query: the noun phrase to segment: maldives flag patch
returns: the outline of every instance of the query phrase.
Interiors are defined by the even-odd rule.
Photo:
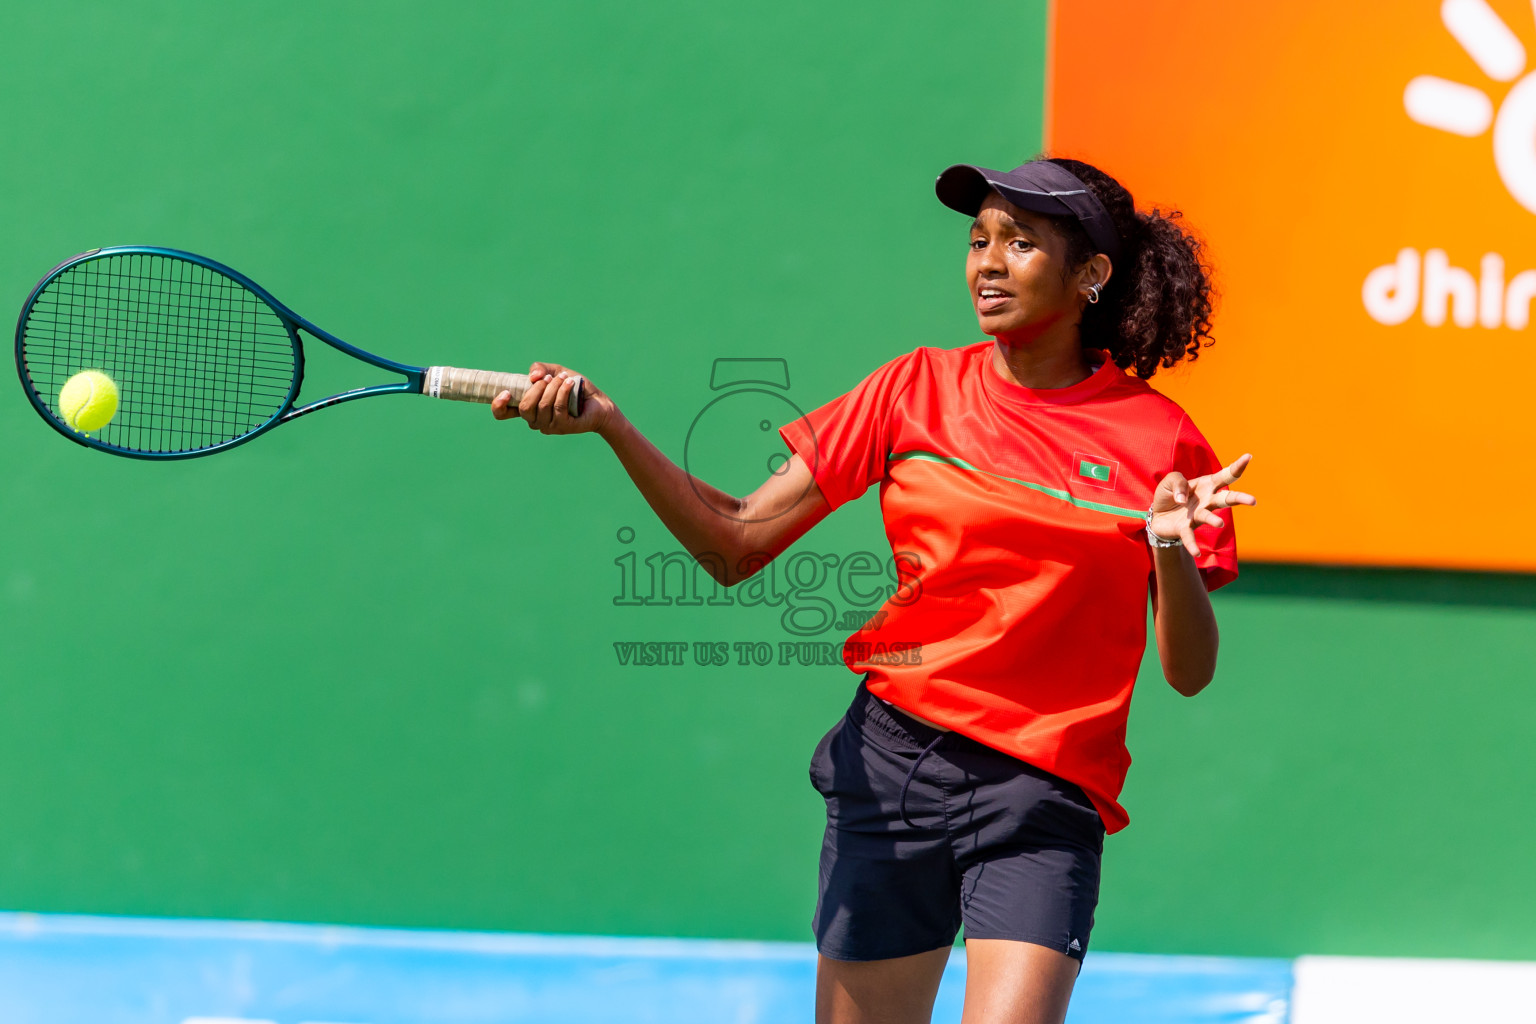
[[[1073,475],[1078,479],[1090,484],[1108,489],[1115,489],[1120,466],[1118,462],[1101,456],[1078,452],[1073,455]]]

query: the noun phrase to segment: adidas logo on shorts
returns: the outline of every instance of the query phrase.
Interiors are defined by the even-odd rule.
[[[1072,951],[1081,952],[1082,948],[1077,938],[1072,938],[1068,945],[1068,950]]]

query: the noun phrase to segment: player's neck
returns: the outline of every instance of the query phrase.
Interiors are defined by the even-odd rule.
[[[1074,331],[1074,336],[1066,339],[1054,339],[1042,336],[1027,340],[996,338],[991,356],[994,369],[1006,380],[1033,389],[1057,389],[1070,387],[1087,379],[1094,371]]]

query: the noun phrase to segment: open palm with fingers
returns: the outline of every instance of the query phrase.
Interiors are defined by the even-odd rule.
[[[1245,454],[1216,473],[1190,479],[1177,472],[1167,474],[1158,485],[1151,504],[1149,526],[1153,535],[1166,540],[1178,539],[1191,555],[1198,557],[1201,551],[1194,531],[1201,526],[1222,527],[1225,521],[1214,511],[1241,505],[1255,506],[1257,500],[1253,495],[1230,489],[1230,485],[1239,479],[1253,458],[1250,454]]]

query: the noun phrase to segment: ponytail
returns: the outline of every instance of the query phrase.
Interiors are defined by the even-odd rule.
[[[1210,268],[1201,242],[1181,224],[1182,214],[1177,211],[1136,211],[1131,194],[1116,180],[1091,165],[1076,160],[1050,158],[1082,180],[1108,212],[1123,242],[1121,265],[1114,266],[1100,302],[1085,307],[1079,331],[1084,348],[1106,350],[1115,364],[1143,379],[1151,378],[1159,368],[1171,368],[1182,360],[1198,358],[1200,348],[1209,346],[1213,297]],[[1075,270],[1096,253],[1080,224],[1074,219],[1056,218],[1057,225],[1068,240],[1067,266]]]

